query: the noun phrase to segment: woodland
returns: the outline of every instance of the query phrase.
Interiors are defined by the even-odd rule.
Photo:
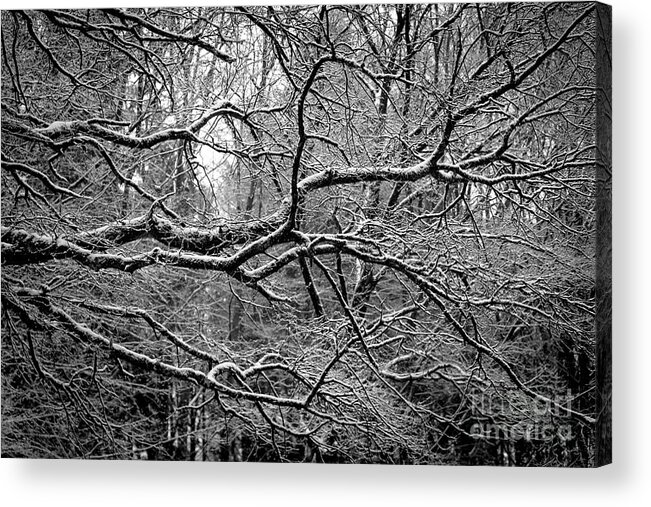
[[[18,11],[2,11],[1,231],[2,285],[2,457],[589,467],[598,462],[596,316],[601,281],[596,277],[599,155],[597,132],[601,19],[595,3],[547,3],[266,6]]]

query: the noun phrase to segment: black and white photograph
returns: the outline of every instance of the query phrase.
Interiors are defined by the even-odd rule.
[[[1,130],[2,387],[1,458],[330,464],[593,468],[612,462],[611,353],[611,187],[611,9],[592,2],[226,5],[186,6],[18,9],[17,3],[2,11]]]

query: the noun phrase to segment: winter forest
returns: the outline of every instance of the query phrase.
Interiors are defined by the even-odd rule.
[[[600,409],[595,328],[601,283],[594,269],[599,247],[598,165],[599,61],[608,57],[599,6],[582,2],[171,8],[19,11],[2,11],[1,225],[2,229],[2,457],[584,467],[599,462],[597,421]]]

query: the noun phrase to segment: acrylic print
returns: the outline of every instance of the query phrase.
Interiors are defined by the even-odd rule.
[[[239,6],[20,11],[2,11],[2,457],[22,458],[590,467],[610,462],[610,9],[602,4],[554,3]]]

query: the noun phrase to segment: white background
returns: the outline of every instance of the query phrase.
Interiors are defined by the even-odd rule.
[[[393,505],[397,506],[450,505],[504,506],[627,505],[651,505],[651,447],[650,386],[651,366],[651,288],[650,272],[651,144],[649,100],[651,85],[649,66],[651,59],[649,1],[612,0],[614,52],[614,265],[614,465],[594,470],[302,465],[199,463],[102,462],[26,460],[0,460],[0,500],[5,505],[90,505],[122,507],[128,505],[277,505]],[[5,0],[3,8],[141,6],[192,4],[207,5],[211,0],[116,1],[24,0],[16,3]]]

